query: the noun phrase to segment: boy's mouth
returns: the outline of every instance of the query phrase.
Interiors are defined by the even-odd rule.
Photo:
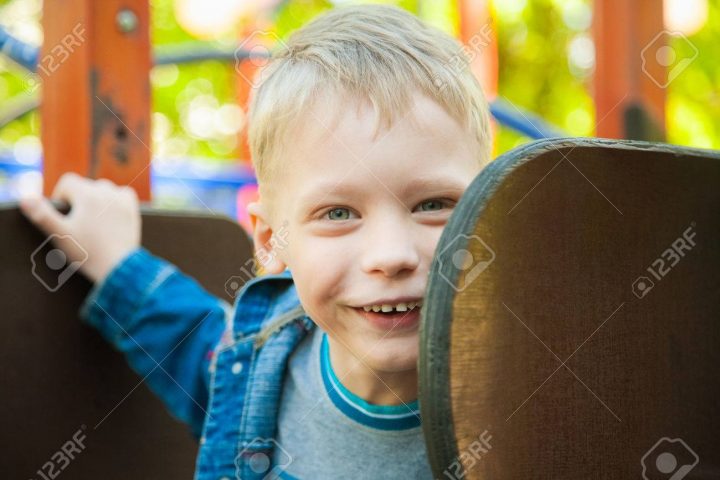
[[[422,299],[418,299],[420,300],[405,302],[399,302],[394,304],[386,303],[382,303],[373,305],[369,305],[362,307],[365,312],[371,312],[369,311],[386,313],[401,312],[406,312],[422,306]]]
[[[421,298],[408,301],[403,301],[395,303],[382,303],[353,308],[372,325],[383,330],[399,330],[411,328],[415,328],[419,323],[420,315],[420,311],[423,302]]]

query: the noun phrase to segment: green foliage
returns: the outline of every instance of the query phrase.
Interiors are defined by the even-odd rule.
[[[590,71],[572,72],[567,53],[571,40],[579,36],[588,36],[585,30],[575,31],[564,23],[562,3],[549,0],[536,0],[532,2],[513,1],[514,8],[500,8],[501,2],[496,2],[496,17],[498,38],[499,72],[499,95],[509,100],[516,105],[533,112],[573,136],[588,136],[593,134],[592,125],[594,109],[590,95]],[[505,128],[500,128],[496,141],[496,152],[501,153],[527,141],[524,137]],[[589,1],[574,2],[581,10],[590,8]],[[571,3],[566,1],[565,7]]]
[[[709,14],[707,23],[699,32],[687,38],[690,43],[680,40],[674,42],[673,47],[677,52],[678,57],[693,58],[687,69],[677,76],[669,86],[667,104],[668,142],[705,148],[720,149],[720,63],[717,58],[720,54],[720,0],[710,0],[709,5]]]
[[[591,95],[592,65],[582,63],[589,47],[592,52],[588,13],[591,8],[591,0],[494,0],[494,9],[499,55],[499,94],[519,106],[538,114],[572,135],[583,136],[594,134],[595,116]],[[152,73],[153,97],[153,150],[160,157],[194,156],[228,160],[237,157],[237,135],[221,124],[227,117],[242,124],[241,112],[234,110],[236,86],[240,80],[232,64],[210,61],[199,63],[155,68]],[[691,55],[693,46],[699,52],[687,69],[672,82],[668,90],[668,140],[674,143],[720,149],[720,64],[716,60],[720,52],[720,0],[710,0],[710,16],[705,28],[689,38],[692,47],[678,42],[674,47],[680,55]],[[283,0],[262,26],[283,38],[321,12],[333,6],[330,0]],[[152,27],[151,36],[154,45],[169,45],[198,40],[180,26],[175,17],[173,0],[151,0]],[[387,0],[378,2],[399,5],[451,34],[457,31],[457,2],[450,0]],[[10,100],[27,99],[24,71],[0,55],[0,112],[5,108]],[[38,113],[31,113],[0,130],[0,149],[12,148],[20,139],[26,142],[39,134]],[[38,14],[31,18],[9,17],[5,11],[23,11],[18,4],[38,4],[39,0],[0,0],[0,22],[20,36],[30,28],[39,29]],[[498,128],[496,140],[496,153],[500,153],[528,140],[504,128]],[[220,45],[235,43],[242,24],[216,37]]]

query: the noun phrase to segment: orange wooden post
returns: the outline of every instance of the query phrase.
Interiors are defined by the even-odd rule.
[[[497,95],[498,77],[498,57],[495,26],[490,15],[489,0],[459,0],[458,4],[460,25],[460,40],[466,47],[471,60],[471,68],[479,80],[487,97],[492,98]]]
[[[119,184],[132,186],[142,200],[150,200],[150,95],[149,72],[151,64],[149,29],[149,8],[147,0],[45,0],[43,14],[44,41],[38,67],[43,86],[41,114],[44,161],[44,194],[50,194],[62,173],[72,171],[91,178],[107,178]]]
[[[486,97],[490,100],[496,97],[498,92],[498,55],[495,26],[490,13],[489,0],[458,0],[460,39],[465,48],[470,60],[470,67],[482,86]],[[491,123],[492,129],[495,130],[495,124]],[[493,138],[497,137],[493,133]],[[493,147],[493,157],[495,152]]]
[[[246,116],[246,121],[242,129],[239,133],[238,150],[238,155],[241,160],[250,163],[251,156],[248,141],[248,132],[247,115],[251,90],[252,90],[251,83],[246,79],[254,77],[255,66],[250,62],[246,60],[236,62],[236,68],[239,74],[236,83],[237,87],[236,94],[238,104],[243,110]]]
[[[240,54],[244,51],[258,55],[269,54],[270,50],[262,43],[264,31],[258,30],[259,22],[255,21],[245,26],[241,31],[239,46],[235,56],[236,86],[236,95],[237,103],[247,115],[251,95],[254,88],[258,87],[258,80],[255,76],[259,68],[268,61],[261,58],[245,58]],[[251,155],[248,140],[248,125],[247,121],[239,134],[238,155],[241,160],[251,166]]]
[[[628,138],[644,140],[663,140],[665,136],[665,88],[667,84],[667,73],[658,56],[667,38],[663,33],[663,0],[595,0],[594,5],[594,31],[596,54],[596,68],[594,80],[594,97],[596,109],[597,136],[609,138]]]

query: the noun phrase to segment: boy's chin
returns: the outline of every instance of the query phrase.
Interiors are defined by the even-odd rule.
[[[380,372],[393,373],[397,373],[416,370],[419,352],[418,337],[417,333],[402,338],[384,339],[381,344],[371,347],[370,351],[365,352],[365,358],[364,362],[374,370]]]

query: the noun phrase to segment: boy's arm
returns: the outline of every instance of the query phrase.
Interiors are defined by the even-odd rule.
[[[131,252],[107,277],[102,283],[96,285],[86,299],[81,309],[81,316],[84,321],[96,327],[107,341],[124,354],[129,364],[164,402],[173,415],[188,424],[195,435],[199,437],[208,407],[209,367],[213,349],[223,334],[226,316],[230,313],[230,305],[206,292],[196,281],[180,272],[175,266],[141,248]]]
[[[189,423],[194,433],[199,436],[208,399],[207,394],[209,353],[222,335],[228,305],[204,291],[195,281],[179,272],[175,267],[140,248],[140,228],[141,222],[137,197],[132,189],[118,186],[107,180],[93,181],[74,174],[65,174],[58,183],[51,198],[69,203],[72,211],[62,216],[46,198],[21,199],[20,209],[35,225],[48,235],[55,235],[53,240],[59,248],[63,248],[63,237],[68,236],[84,250],[84,254],[76,248],[65,250],[69,261],[83,261],[80,271],[96,284],[81,310],[83,318],[98,329],[117,348],[125,354],[130,364],[162,399],[176,416]],[[71,258],[79,253],[83,258]]]

